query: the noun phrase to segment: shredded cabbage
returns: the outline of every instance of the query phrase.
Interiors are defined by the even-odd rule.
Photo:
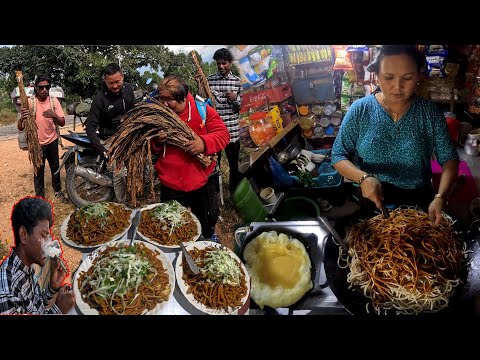
[[[217,248],[207,252],[205,257],[204,264],[201,271],[207,274],[209,280],[213,282],[220,282],[231,285],[240,285],[241,271],[239,265],[235,259],[231,257],[228,250]]]
[[[127,246],[112,251],[106,256],[97,258],[82,283],[82,288],[91,288],[92,290],[85,296],[89,297],[93,294],[108,299],[112,299],[116,295],[124,296],[128,291],[137,292],[139,286],[144,280],[151,281],[157,274],[156,269],[151,266],[147,258],[138,253],[135,246]]]

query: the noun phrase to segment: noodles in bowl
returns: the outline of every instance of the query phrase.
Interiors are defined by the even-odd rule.
[[[370,305],[376,314],[386,313],[390,310],[398,314],[416,314],[437,312],[447,307],[456,287],[460,284],[460,271],[465,262],[466,254],[466,245],[456,234],[449,219],[444,217],[437,228],[429,224],[428,214],[411,208],[399,208],[389,213],[391,218],[387,219],[380,215],[353,225],[347,236],[349,249],[347,254],[340,246],[338,262],[339,267],[349,268],[347,279],[350,288],[357,289],[371,301],[366,304],[368,313]]]

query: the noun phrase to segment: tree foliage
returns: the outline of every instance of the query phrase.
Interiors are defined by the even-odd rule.
[[[44,74],[50,76],[54,85],[60,86],[64,89],[67,99],[74,100],[81,98],[93,97],[102,84],[102,70],[108,63],[115,62],[120,64],[125,74],[125,80],[131,83],[136,87],[146,88],[145,81],[149,77],[158,82],[161,78],[159,72],[166,76],[171,74],[178,75],[186,81],[193,94],[198,90],[194,77],[196,69],[190,55],[183,53],[176,54],[163,45],[18,45],[11,47],[0,47],[0,87],[5,87],[9,94],[17,84],[15,77],[15,70],[21,66],[25,85],[34,80],[37,75]],[[206,75],[216,71],[215,61],[209,64],[203,64],[201,57],[197,52],[198,58]],[[138,70],[143,67],[150,67],[153,71],[146,71],[142,76]]]

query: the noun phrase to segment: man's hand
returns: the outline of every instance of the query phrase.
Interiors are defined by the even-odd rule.
[[[52,273],[51,274],[50,281],[50,285],[53,290],[56,290],[60,288],[64,281],[68,273],[67,270],[68,269],[64,261],[61,257],[58,257],[51,261],[53,262],[54,261],[51,268]]]
[[[158,134],[154,139],[154,140],[156,144],[161,144],[165,142],[168,134],[162,130],[158,133]]]
[[[231,101],[232,101],[236,100],[238,94],[235,92],[226,92],[225,94],[228,100]]]
[[[55,304],[57,305],[62,312],[64,314],[68,313],[72,308],[75,304],[75,296],[73,290],[73,288],[71,284],[65,284],[60,288],[56,298]]]
[[[45,111],[41,114],[46,118],[50,118],[54,121],[56,118],[57,120],[57,114],[51,109],[49,109]]]
[[[26,108],[22,108],[21,111],[21,115],[20,119],[23,120],[27,119],[29,115],[30,111],[30,110]]]
[[[195,155],[202,153],[205,151],[205,145],[203,141],[196,133],[192,131],[192,134],[194,138],[193,140],[190,140],[185,143],[185,151],[189,152],[190,154]]]

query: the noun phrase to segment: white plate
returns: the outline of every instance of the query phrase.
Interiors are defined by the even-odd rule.
[[[176,259],[175,270],[177,283],[182,293],[185,297],[194,307],[207,314],[218,315],[233,315],[244,314],[248,311],[250,295],[250,278],[247,270],[245,266],[235,253],[221,244],[209,241],[198,241],[194,243],[186,246],[187,251],[193,250],[193,248],[202,249],[212,246],[228,250],[230,256],[239,262],[244,273],[247,286],[247,294],[242,299],[242,306],[238,308],[233,309],[229,312],[222,309],[215,309],[209,308],[202,303],[195,299],[193,295],[189,293],[187,295],[188,286],[183,279],[183,268],[182,264],[183,260],[183,255],[181,251]]]
[[[112,237],[112,239],[105,243],[94,245],[87,246],[77,243],[70,239],[67,235],[68,222],[69,222],[71,215],[75,212],[72,212],[66,217],[61,226],[60,231],[61,237],[64,242],[69,245],[76,248],[83,249],[95,249],[105,244],[119,239],[126,234],[132,223],[132,221],[135,211],[121,204],[114,203],[114,204],[123,206],[127,209],[131,211],[129,222],[127,227],[120,232]]]
[[[127,239],[117,241],[105,244],[88,255],[83,261],[75,273],[73,280],[73,287],[77,306],[81,313],[87,315],[99,315],[99,312],[95,309],[91,308],[90,305],[83,300],[78,284],[78,279],[81,273],[85,272],[92,266],[93,262],[99,255],[102,252],[108,247],[114,246],[118,246],[121,244],[129,244],[130,240]],[[169,277],[169,281],[171,289],[167,300],[156,305],[153,309],[146,312],[147,315],[160,315],[172,297],[175,287],[175,275],[172,263],[161,249],[146,242],[135,239],[134,243],[143,243],[148,248],[156,253],[157,253],[157,258],[162,261],[163,266],[166,270]]]
[[[180,249],[180,245],[164,245],[152,239],[141,233],[140,229],[138,229],[137,234],[144,240],[156,246],[157,246],[170,249]],[[193,219],[197,225],[198,232],[193,237],[190,241],[182,243],[186,246],[195,242],[200,237],[201,233],[201,225],[197,217],[190,210],[189,212]],[[155,203],[146,206],[140,209],[139,211],[149,210],[154,208],[160,204],[161,203]]]

